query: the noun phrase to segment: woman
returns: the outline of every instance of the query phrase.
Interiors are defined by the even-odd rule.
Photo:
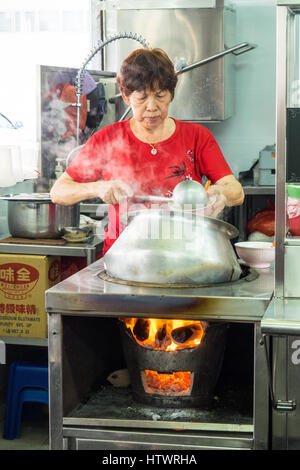
[[[170,196],[176,184],[185,179],[190,178],[201,182],[204,175],[213,183],[208,190],[210,195],[217,195],[214,211],[216,216],[226,206],[242,205],[244,197],[243,189],[230,170],[213,135],[204,127],[198,124],[179,121],[168,116],[169,106],[174,96],[177,79],[173,64],[165,52],[160,49],[139,49],[134,51],[124,60],[117,80],[124,102],[132,108],[133,117],[124,121],[112,124],[100,130],[92,136],[53,187],[51,191],[51,198],[54,203],[69,205],[92,198],[99,197],[109,205],[109,225],[106,231],[103,254],[109,249],[119,235],[118,213],[120,201],[123,195],[131,197],[135,194],[146,194]]]

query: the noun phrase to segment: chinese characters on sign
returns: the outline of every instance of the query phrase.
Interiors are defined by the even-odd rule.
[[[28,294],[36,285],[39,278],[39,271],[32,266],[21,263],[6,263],[0,265],[0,290],[4,292],[4,296],[8,299],[19,300],[26,299]]]
[[[0,319],[2,331],[1,334],[4,335],[11,335],[11,334],[19,336],[22,335],[26,336],[30,335],[31,329],[34,322],[38,321],[39,323],[40,319],[37,315],[37,306],[33,304],[20,304],[0,303]],[[35,318],[30,315],[36,315]],[[21,314],[21,317],[17,316]]]
[[[8,304],[0,303],[0,313],[15,314],[23,314],[36,315],[37,312],[36,305],[24,304]]]
[[[0,253],[0,336],[9,336],[33,338],[47,338],[48,330],[48,322],[45,301],[45,292],[56,283],[60,281],[61,263],[60,257],[54,256],[6,254]]]
[[[16,271],[10,267],[2,269],[0,269],[0,280],[5,281],[9,281],[13,282],[17,281],[30,282],[30,270],[26,269],[27,268],[22,268]]]

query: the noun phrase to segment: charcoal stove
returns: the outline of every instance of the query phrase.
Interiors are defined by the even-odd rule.
[[[251,277],[251,271],[241,279],[232,283],[188,287],[131,285],[105,280],[98,275],[104,271],[103,260],[99,260],[45,292],[48,314],[49,333],[50,449],[176,449],[201,449],[205,448],[266,449],[268,444],[268,393],[267,372],[264,349],[261,340],[260,323],[272,296],[274,279],[273,270],[261,270]],[[208,406],[192,402],[187,408],[177,400],[188,396],[176,397],[176,402],[171,406],[146,403],[136,398],[133,385],[123,388],[114,387],[105,380],[113,371],[127,367],[122,345],[119,323],[124,318],[182,320],[217,326],[226,324],[227,338],[222,365],[211,402]],[[159,368],[155,359],[155,371]]]
[[[224,353],[227,324],[221,323],[204,324],[199,321],[198,330],[202,332],[200,342],[197,346],[183,348],[185,341],[179,343],[180,348],[176,350],[167,350],[169,342],[165,342],[166,335],[161,338],[160,345],[154,349],[150,349],[139,344],[130,330],[125,323],[121,322],[121,336],[123,345],[124,355],[131,379],[133,396],[138,402],[165,407],[182,407],[208,406],[212,400],[215,387],[221,367]],[[165,320],[161,320],[164,326],[169,323]],[[138,319],[137,324],[142,319]],[[192,323],[190,327],[196,325]]]

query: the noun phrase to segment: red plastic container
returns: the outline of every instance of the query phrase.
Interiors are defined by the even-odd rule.
[[[300,216],[298,216],[289,219],[289,225],[290,233],[294,236],[300,236]]]
[[[296,236],[300,236],[300,186],[295,184],[290,184],[287,188],[288,192],[287,207],[287,211],[289,227],[291,235]]]

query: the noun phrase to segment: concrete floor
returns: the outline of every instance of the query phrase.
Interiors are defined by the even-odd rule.
[[[45,409],[40,417],[30,421],[23,419],[21,423],[21,433],[20,437],[12,440],[3,439],[4,415],[5,411],[5,407],[3,404],[0,411],[0,450],[37,450],[49,450],[49,432],[48,430],[49,418]]]

